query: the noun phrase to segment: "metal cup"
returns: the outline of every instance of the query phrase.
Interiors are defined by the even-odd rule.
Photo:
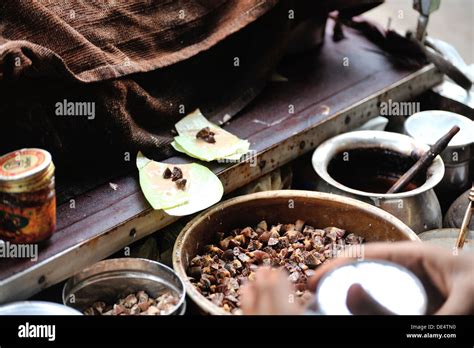
[[[447,147],[441,154],[445,167],[445,173],[443,178],[437,188],[437,191],[449,201],[452,197],[446,197],[453,195],[452,199],[471,186],[471,182],[470,163],[473,159],[474,139],[474,122],[467,118],[458,114],[450,112],[438,110],[430,110],[413,114],[405,121],[405,132],[412,137],[429,145],[433,145],[435,141],[456,125],[460,127],[460,131],[450,142]]]

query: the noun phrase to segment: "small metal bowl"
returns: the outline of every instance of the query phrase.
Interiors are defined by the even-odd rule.
[[[454,250],[460,231],[460,228],[444,228],[442,229],[437,229],[424,232],[419,234],[419,238],[424,242],[430,243],[450,250]],[[466,251],[474,252],[474,230],[469,231],[464,245],[463,250]]]
[[[445,172],[442,180],[437,188],[437,192],[440,192],[450,197],[453,192],[461,192],[469,188],[472,182],[470,178],[470,163],[474,157],[474,122],[465,116],[450,112],[438,110],[428,110],[413,114],[405,121],[405,133],[420,141],[432,146],[439,138],[455,125],[460,127],[460,130],[449,143],[447,148],[440,154],[445,165]]]
[[[0,306],[0,315],[67,315],[82,315],[82,313],[70,307],[65,306],[61,304],[57,303],[41,301],[22,301],[18,302],[15,302]]]
[[[144,290],[151,296],[156,298],[166,291],[171,291],[179,297],[178,303],[168,315],[183,315],[186,309],[185,294],[185,290],[183,282],[179,276],[170,268],[160,263],[146,259],[134,258],[118,258],[101,261],[85,269],[68,280],[63,289],[63,303],[67,306],[72,307],[82,312],[94,303],[98,301],[103,301],[107,303],[115,303],[118,299],[139,291]]]

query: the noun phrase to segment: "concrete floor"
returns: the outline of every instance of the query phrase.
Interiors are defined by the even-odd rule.
[[[446,41],[455,47],[468,65],[474,62],[474,0],[441,0],[441,5],[438,11],[432,14],[428,28],[428,35]],[[413,0],[385,0],[384,4],[366,13],[365,16],[386,26],[388,22],[388,18],[392,17],[391,28],[398,30],[397,31],[404,32],[408,29],[414,30],[416,27],[418,13],[412,8]]]

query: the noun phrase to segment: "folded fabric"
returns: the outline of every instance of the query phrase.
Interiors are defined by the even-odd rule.
[[[182,116],[183,107],[188,112],[200,107],[210,119],[227,114],[233,116],[250,102],[263,87],[284,53],[289,42],[295,42],[291,32],[303,21],[312,20],[322,33],[328,12],[333,9],[380,3],[380,0],[212,0],[192,1],[180,0],[52,1],[2,0],[0,4],[0,117],[0,153],[28,146],[43,147],[52,152],[59,169],[90,172],[90,168],[109,167],[111,162],[128,165],[133,153],[141,149],[156,159],[162,159],[171,155],[172,127]],[[62,112],[60,105],[72,105],[71,112]]]

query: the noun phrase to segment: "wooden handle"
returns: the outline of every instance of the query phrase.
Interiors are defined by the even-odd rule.
[[[387,192],[387,194],[400,192],[407,184],[411,182],[416,175],[424,170],[430,166],[437,155],[443,151],[447,146],[453,137],[459,132],[460,128],[457,126],[453,126],[448,133],[447,133],[442,137],[427,151],[423,154],[420,158],[404,175],[400,177],[397,181]]]
[[[456,244],[456,248],[458,249],[462,249],[463,247],[469,231],[469,224],[472,217],[473,209],[473,207],[472,202],[470,202],[466,211],[460,231]]]
[[[473,185],[470,191],[468,196],[469,202],[467,209],[464,216],[462,224],[455,247],[458,249],[462,249],[463,247],[469,231],[469,227],[471,219],[473,214],[474,208],[473,204],[474,200],[474,185]]]

